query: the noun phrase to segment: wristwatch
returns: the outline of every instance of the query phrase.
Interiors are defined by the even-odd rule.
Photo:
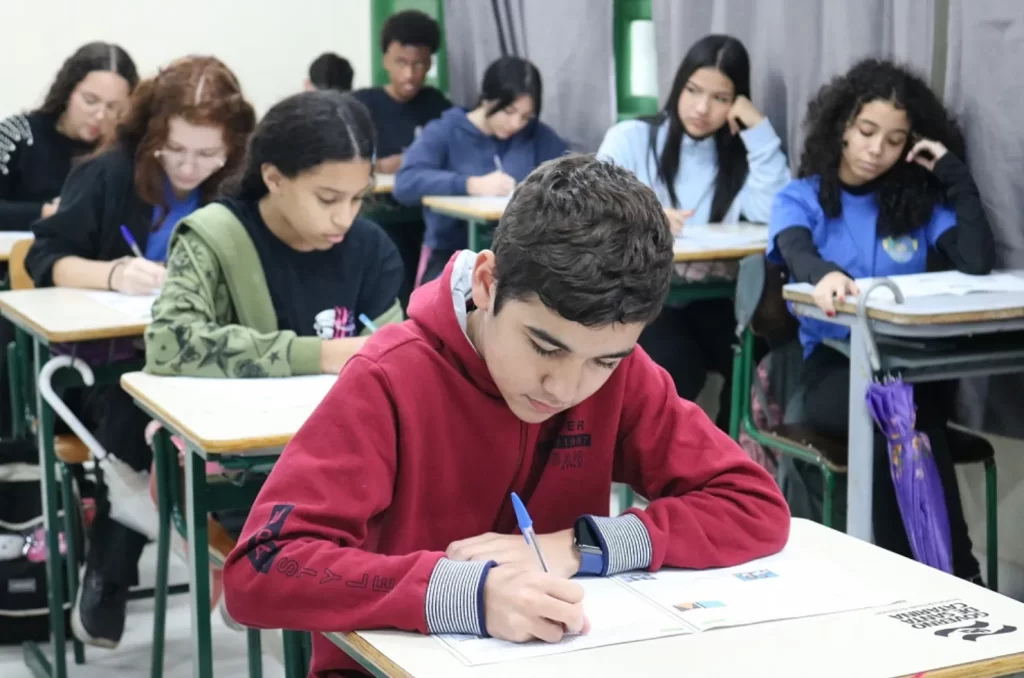
[[[574,524],[574,544],[581,556],[580,574],[593,575],[601,575],[604,570],[605,555],[591,522],[585,517],[580,517]]]

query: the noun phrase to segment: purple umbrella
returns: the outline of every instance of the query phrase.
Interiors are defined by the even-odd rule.
[[[899,378],[887,377],[882,381],[871,384],[866,395],[868,408],[887,441],[891,474],[903,522],[914,557],[917,561],[952,574],[951,541],[948,515],[943,488],[927,435],[915,430],[916,414],[912,386]]]

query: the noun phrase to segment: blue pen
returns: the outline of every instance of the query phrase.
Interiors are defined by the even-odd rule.
[[[143,254],[127,227],[122,224],[120,231],[124,239],[129,246],[135,256],[140,258],[144,258]]]
[[[376,326],[365,314],[359,314],[358,318],[363,325],[367,328],[373,333],[377,331],[378,328]]]
[[[528,544],[533,547],[542,568],[544,572],[548,572],[548,568],[536,538],[536,534],[534,530],[532,520],[524,505],[516,493],[512,492],[511,498],[519,526],[522,533]]]

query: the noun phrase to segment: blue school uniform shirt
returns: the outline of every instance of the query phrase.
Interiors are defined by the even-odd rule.
[[[147,240],[145,254],[146,259],[156,262],[165,263],[167,259],[169,240],[175,226],[180,220],[188,216],[199,207],[199,188],[195,189],[180,200],[176,197],[169,181],[165,179],[164,199],[168,207],[167,212],[160,206],[155,207],[153,213],[153,229]]]
[[[955,212],[944,206],[936,206],[929,223],[905,235],[879,238],[877,228],[879,211],[876,193],[856,194],[841,190],[841,214],[835,218],[827,218],[818,200],[820,177],[814,176],[793,181],[776,195],[770,220],[768,257],[778,263],[784,263],[775,246],[776,236],[787,228],[808,228],[821,257],[837,265],[854,278],[876,277],[922,273],[926,271],[928,248],[934,248],[941,235],[956,225]],[[849,335],[849,329],[843,326],[814,319],[798,316],[800,327],[799,336],[806,358],[823,339],[845,340]]]
[[[396,176],[393,197],[403,205],[417,206],[425,195],[465,196],[468,177],[486,175],[496,170],[495,155],[500,159],[503,171],[519,182],[541,163],[563,155],[568,149],[567,144],[548,126],[535,119],[522,130],[505,141],[482,133],[468,118],[466,109],[450,108],[438,119],[428,123],[404,155],[402,166]],[[424,220],[426,227],[424,242],[430,249],[457,250],[467,247],[467,223],[424,209]]]
[[[727,223],[737,223],[741,215],[751,222],[767,223],[774,195],[792,179],[787,159],[781,148],[781,141],[766,117],[756,126],[738,132],[747,150],[749,170],[746,180],[723,219]],[[663,206],[672,207],[667,187],[657,175],[657,158],[662,154],[668,134],[669,122],[665,120],[657,129],[653,154],[650,145],[650,123],[638,120],[630,120],[615,124],[606,134],[596,155],[633,172],[639,180],[653,190]],[[674,186],[678,202],[677,208],[684,210],[694,209],[695,213],[686,223],[705,224],[709,222],[718,170],[717,148],[713,137],[697,140],[684,135],[679,167]]]

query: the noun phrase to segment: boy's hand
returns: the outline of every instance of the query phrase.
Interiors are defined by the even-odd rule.
[[[505,535],[494,533],[487,533],[475,537],[454,542],[448,546],[445,556],[452,560],[467,561],[494,561],[500,565],[514,564],[529,569],[540,571],[540,565],[535,552],[522,535]],[[578,550],[575,548],[572,528],[562,531],[538,536],[539,545],[551,574],[559,577],[570,578],[579,572],[581,560]]]
[[[500,565],[489,569],[484,586],[484,609],[486,630],[490,636],[516,642],[524,642],[536,639],[552,643],[560,641],[566,633],[587,633],[590,627],[582,608],[583,590],[579,584],[545,573],[512,565]]]

